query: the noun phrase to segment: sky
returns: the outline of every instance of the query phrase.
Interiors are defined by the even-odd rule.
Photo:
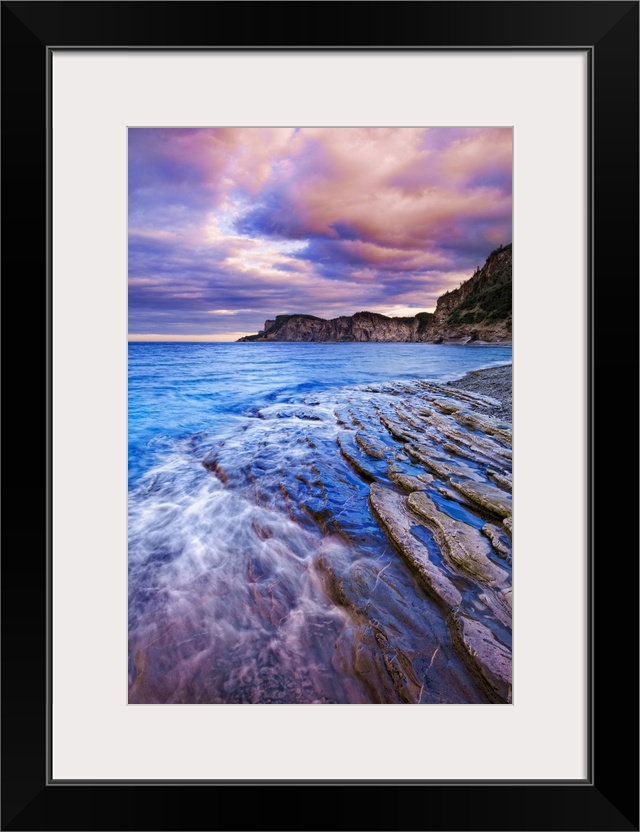
[[[304,313],[330,318],[366,310],[394,316],[434,310],[438,297],[468,279],[495,247],[511,242],[512,192],[512,130],[505,128],[130,128],[128,132],[129,238],[129,340],[231,341],[263,329],[264,321],[280,314]]]

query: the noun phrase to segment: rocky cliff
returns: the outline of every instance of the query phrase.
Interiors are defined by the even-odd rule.
[[[483,266],[458,288],[440,297],[434,313],[422,312],[412,317],[390,317],[370,312],[361,312],[328,320],[305,314],[281,315],[265,321],[264,330],[255,335],[245,336],[239,341],[288,341],[293,342],[316,341],[435,342],[506,341],[512,338],[512,244],[498,248],[491,253]]]
[[[498,248],[490,254],[483,267],[457,289],[447,293],[439,298],[430,330],[429,339],[437,342],[463,339],[493,341],[510,340],[512,335],[512,244]]]
[[[429,340],[428,334],[433,314],[424,312],[412,317],[390,317],[370,312],[359,312],[352,316],[343,316],[328,320],[308,315],[299,314],[278,316],[273,320],[265,320],[265,328],[261,333],[239,339],[243,341],[337,341],[416,342]]]

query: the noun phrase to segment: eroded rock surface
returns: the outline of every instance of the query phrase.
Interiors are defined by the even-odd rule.
[[[511,701],[511,518],[512,514],[511,431],[499,399],[466,390],[443,390],[439,385],[427,382],[381,389],[375,399],[375,418],[364,416],[358,422],[358,432],[352,447],[359,447],[367,455],[352,461],[354,470],[370,482],[369,501],[372,514],[403,561],[413,570],[426,593],[435,599],[446,615],[453,644],[491,701]],[[371,477],[371,460],[388,461],[386,471],[380,466]]]
[[[247,418],[237,438],[201,448],[196,442],[184,462],[184,476],[195,478],[201,498],[210,508],[211,528],[190,527],[190,515],[166,513],[176,543],[171,550],[159,551],[142,535],[139,544],[141,556],[129,564],[141,591],[130,599],[130,701],[148,702],[421,703],[478,703],[511,701],[511,428],[497,399],[473,391],[419,381],[371,384],[331,393],[275,401]],[[202,565],[192,538],[214,534],[226,542],[218,563]],[[163,480],[176,474],[167,469],[150,486],[162,496]],[[241,587],[242,603],[228,604],[232,585],[234,598]],[[191,576],[182,596],[179,575]],[[156,606],[152,617],[148,612],[151,596]],[[228,586],[219,576],[229,573]]]

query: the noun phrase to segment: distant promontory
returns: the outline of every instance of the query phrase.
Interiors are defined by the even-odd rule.
[[[438,299],[435,312],[421,312],[412,317],[389,317],[376,313],[365,311],[328,320],[305,314],[278,315],[272,320],[265,320],[264,330],[255,335],[245,336],[238,340],[244,342],[269,342],[274,341],[297,342],[403,342],[466,343],[474,341],[500,342],[512,340],[512,244],[494,249],[482,268],[478,270],[458,288],[445,294]]]

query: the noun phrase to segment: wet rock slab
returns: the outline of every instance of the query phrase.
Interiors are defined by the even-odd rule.
[[[388,488],[374,484],[370,488],[370,500],[374,515],[380,523],[401,554],[415,569],[426,588],[449,608],[457,607],[462,601],[461,595],[442,567],[438,565],[428,547],[412,534],[412,527],[418,524],[420,520],[411,514],[408,508],[408,499]]]
[[[372,398],[376,419],[360,417],[357,435],[344,454],[361,476],[368,474],[370,511],[397,553],[417,576],[420,585],[442,608],[454,645],[491,702],[511,701],[511,539],[512,519],[511,430],[502,402],[494,396],[460,388],[448,389],[434,383],[395,384],[390,396],[388,387]],[[373,476],[372,460],[389,462],[386,471],[378,464]],[[362,453],[350,460],[356,447]]]
[[[171,596],[163,586],[176,585],[170,574],[172,558],[186,557],[187,546],[167,555],[161,569],[144,559],[131,565],[145,593],[131,600],[132,629],[130,701],[293,703],[484,703],[511,701],[511,568],[512,555],[511,428],[498,394],[426,382],[395,382],[351,388],[296,401],[289,397],[264,407],[245,421],[240,440],[206,447],[196,467],[187,461],[188,476],[201,477],[198,487],[210,507],[210,528],[195,529],[202,544],[190,569],[195,578]],[[212,537],[229,543],[221,559],[211,562],[207,544]],[[148,614],[153,597],[166,611]]]
[[[511,696],[512,672],[512,661],[510,649],[498,641],[489,628],[479,621],[464,617],[454,617],[455,623],[458,630],[462,645],[477,667],[482,678],[498,701],[509,701]]]

